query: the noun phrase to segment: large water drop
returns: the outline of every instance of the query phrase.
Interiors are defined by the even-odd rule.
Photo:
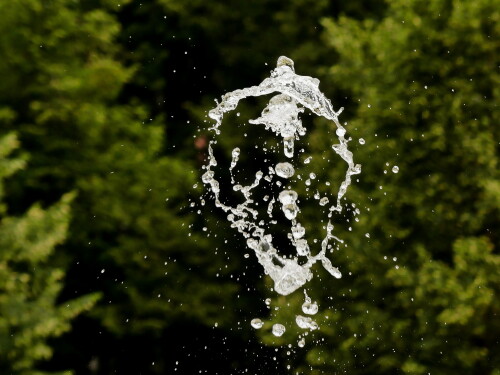
[[[282,324],[281,324],[278,323],[273,325],[272,330],[273,335],[274,335],[278,337],[282,336],[285,333],[286,329]]]
[[[262,328],[263,324],[264,324],[261,319],[257,318],[255,318],[251,320],[251,326],[256,329],[258,329]]]
[[[278,163],[275,168],[276,174],[280,177],[285,178],[289,178],[293,176],[295,172],[295,170],[291,163],[285,162],[283,163]]]

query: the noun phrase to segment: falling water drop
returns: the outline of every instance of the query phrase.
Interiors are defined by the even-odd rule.
[[[273,335],[279,337],[283,335],[285,333],[286,329],[282,324],[277,323],[273,325],[272,330]]]
[[[308,296],[306,291],[304,290],[305,297],[305,301],[302,306],[302,310],[305,314],[310,315],[315,315],[318,311],[318,306],[316,302],[312,302],[311,298]]]
[[[297,315],[296,318],[296,322],[299,327],[303,329],[308,329],[313,330],[318,329],[318,326],[316,322],[309,317],[305,317],[300,315]]]
[[[322,198],[321,198],[319,202],[320,206],[324,206],[328,204],[329,202],[329,201],[328,197],[324,197]]]
[[[295,172],[295,170],[293,166],[289,163],[287,162],[283,162],[285,163],[278,163],[275,168],[276,174],[280,177],[285,178],[289,178],[293,176]]]
[[[256,329],[258,329],[262,328],[263,324],[264,324],[261,319],[257,318],[255,318],[251,320],[251,326]]]

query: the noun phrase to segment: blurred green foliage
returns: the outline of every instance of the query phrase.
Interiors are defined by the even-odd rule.
[[[75,195],[67,194],[56,204],[44,211],[39,205],[34,205],[23,216],[11,217],[5,215],[5,205],[0,212],[0,371],[5,374],[42,374],[46,372],[34,371],[36,361],[51,358],[52,349],[47,342],[49,338],[59,336],[70,329],[69,321],[83,311],[87,311],[95,304],[99,297],[99,293],[91,294],[57,304],[56,299],[63,285],[62,279],[64,272],[52,262],[55,247],[66,239],[69,220],[69,204]],[[12,159],[8,157],[18,145],[17,137],[11,132],[0,139],[0,191],[2,191],[4,179],[20,169],[24,168],[24,162],[19,159]]]
[[[22,0],[0,3],[0,178],[9,177],[0,189],[3,200],[0,211],[0,369],[6,373],[27,374],[73,368],[79,374],[140,373],[144,374],[199,373],[232,374],[237,371],[287,373],[285,363],[305,374],[340,373],[365,374],[499,374],[499,272],[500,182],[499,169],[500,5],[497,0],[395,0],[391,2],[314,0],[200,1],[170,0],[124,1]],[[207,148],[206,113],[222,93],[261,82],[281,54],[294,58],[297,73],[321,78],[321,87],[337,108],[342,107],[356,162],[364,169],[347,194],[349,207],[335,223],[335,232],[347,243],[331,256],[345,276],[337,281],[322,273],[312,281],[309,293],[320,305],[320,330],[308,335],[306,347],[287,357],[284,345],[296,341],[299,330],[289,325],[282,339],[271,336],[268,322],[258,337],[249,327],[249,320],[259,314],[273,322],[293,322],[304,296],[275,297],[270,313],[261,301],[270,295],[268,281],[235,235],[211,203],[189,207],[201,192],[199,177]],[[332,124],[305,116],[309,135],[302,145],[319,180],[336,182],[344,172],[330,145],[336,141]],[[222,162],[236,144],[253,152],[240,162],[253,172],[261,152],[252,147],[265,139],[241,125],[225,128],[219,143]],[[322,224],[314,206],[302,206],[303,223],[312,237],[322,236]],[[48,340],[70,329],[69,320],[93,306],[89,313],[75,319],[71,330],[56,340]],[[241,103],[242,118],[256,112],[251,104]],[[360,222],[354,222],[352,202],[361,210]]]

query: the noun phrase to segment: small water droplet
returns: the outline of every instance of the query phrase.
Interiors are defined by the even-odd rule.
[[[397,166],[393,166],[392,171],[394,173],[398,173],[399,171],[399,167]]]
[[[254,329],[258,329],[262,328],[262,327],[264,323],[259,318],[255,318],[251,320],[251,325]]]
[[[365,144],[365,140],[362,138],[360,138],[359,141],[360,144],[363,145]]]
[[[329,202],[329,201],[328,197],[323,197],[319,202],[320,205],[323,206],[327,205]]]

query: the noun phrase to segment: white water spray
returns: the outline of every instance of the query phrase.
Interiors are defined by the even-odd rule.
[[[297,192],[289,189],[282,190],[277,197],[270,200],[267,212],[272,218],[273,204],[278,203],[284,215],[291,223],[291,231],[289,237],[296,250],[296,256],[289,258],[280,255],[278,251],[273,245],[271,235],[267,234],[256,209],[251,206],[256,203],[252,198],[252,190],[257,187],[262,179],[271,180],[274,173],[281,178],[288,179],[295,175],[295,168],[289,161],[294,155],[295,144],[306,132],[299,115],[307,108],[315,114],[330,120],[335,124],[338,142],[331,147],[347,164],[347,169],[334,203],[329,207],[328,218],[335,212],[341,213],[342,209],[341,200],[351,182],[351,176],[360,173],[362,167],[358,164],[354,164],[352,152],[348,150],[348,142],[345,138],[345,129],[337,120],[343,108],[335,112],[330,102],[319,89],[319,79],[295,74],[293,60],[283,56],[278,59],[277,67],[272,71],[271,76],[263,81],[260,85],[234,91],[224,95],[221,102],[208,115],[217,123],[210,129],[219,135],[224,114],[235,109],[241,99],[275,93],[259,118],[249,121],[250,124],[261,125],[283,139],[283,149],[286,159],[270,169],[268,177],[261,171],[256,172],[254,182],[244,187],[234,181],[233,170],[239,161],[240,149],[236,147],[232,152],[232,159],[229,170],[234,191],[239,191],[243,196],[244,202],[235,206],[223,203],[220,198],[220,184],[213,169],[217,164],[213,150],[216,140],[210,141],[208,148],[208,164],[202,178],[203,183],[207,185],[214,195],[216,206],[228,213],[227,219],[246,239],[247,246],[254,251],[259,262],[264,268],[265,273],[271,277],[274,282],[274,290],[279,294],[288,295],[304,285],[313,278],[311,267],[319,261],[330,274],[337,278],[341,278],[341,272],[333,266],[326,253],[330,239],[343,242],[332,234],[333,226],[329,221],[318,253],[313,255],[305,237],[305,230],[297,218],[300,212]],[[298,316],[297,323],[300,327],[314,329],[318,326],[310,318]],[[310,299],[304,313],[311,314],[317,307],[312,307]],[[327,206],[330,201],[326,196],[319,200],[319,206]],[[285,330],[278,326],[274,335],[280,336]],[[309,163],[311,159],[307,158],[304,163]],[[299,257],[306,260],[299,263]],[[265,202],[270,197],[266,195]],[[312,174],[311,179],[317,178]]]

